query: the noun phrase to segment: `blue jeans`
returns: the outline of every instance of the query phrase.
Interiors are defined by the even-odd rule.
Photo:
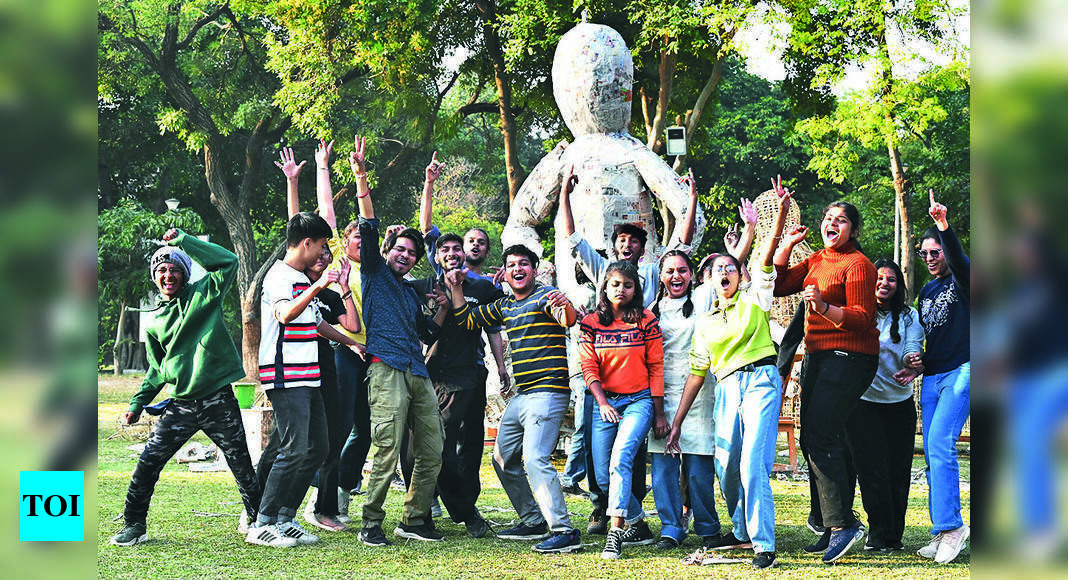
[[[292,520],[309,487],[314,474],[327,455],[329,446],[325,412],[320,387],[292,387],[283,389],[276,388],[265,391],[274,411],[274,431],[257,467],[257,474],[262,482],[263,493],[258,518],[260,524],[272,524],[278,521]]]
[[[1017,482],[1021,529],[1030,535],[1056,532],[1060,511],[1058,497],[1056,467],[1058,463],[1056,448],[1059,428],[1068,416],[1068,363],[1059,361],[1050,366],[1025,372],[1018,375],[1011,385],[1010,396],[1012,448]]]
[[[970,413],[970,361],[950,371],[923,377],[921,399],[924,451],[926,459],[929,490],[929,511],[932,523],[932,534],[936,534],[963,526],[959,484],[959,466],[956,445],[960,433]]]
[[[556,445],[562,420],[567,409],[569,398],[567,393],[541,391],[516,395],[511,399],[501,418],[493,456],[493,464],[504,489],[523,524],[534,526],[546,522],[550,530],[564,532],[572,529],[557,471],[551,462],[550,456]]]
[[[646,389],[636,393],[619,395],[606,392],[607,401],[621,415],[618,423],[606,423],[598,412],[594,411],[591,448],[594,459],[596,477],[601,490],[608,488],[608,504],[607,515],[611,517],[625,517],[628,523],[640,520],[645,515],[640,502],[632,494],[632,475],[635,455],[649,433],[653,417],[653,406],[650,391]]]
[[[585,383],[581,375],[577,375],[570,378],[574,402],[574,432],[572,436],[571,446],[561,480],[564,487],[576,484],[586,478],[586,455],[588,451],[584,437],[584,421]]]
[[[652,483],[654,500],[662,525],[660,533],[662,537],[671,537],[681,544],[687,535],[686,523],[682,515],[683,501],[681,490],[681,481],[684,476],[688,486],[688,494],[695,531],[700,537],[713,536],[721,532],[721,526],[715,508],[716,489],[713,474],[715,470],[714,457],[709,455],[683,454],[681,458],[670,454],[652,453]]]
[[[715,408],[716,428],[716,471],[724,497],[728,513],[733,523],[733,533],[740,540],[752,540],[754,552],[775,552],[775,508],[769,479],[775,455],[782,387],[781,379],[776,366],[768,364],[751,371],[738,371],[718,382]]]

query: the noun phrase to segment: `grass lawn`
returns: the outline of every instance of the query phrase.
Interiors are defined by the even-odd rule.
[[[700,540],[692,535],[680,549],[663,553],[650,546],[628,549],[621,560],[607,563],[598,558],[604,536],[582,536],[587,548],[578,554],[542,555],[530,551],[531,542],[466,538],[464,527],[444,517],[436,522],[447,541],[432,544],[397,539],[390,533],[398,522],[404,496],[394,489],[387,497],[384,528],[396,545],[388,548],[371,548],[360,544],[354,533],[325,533],[318,545],[281,550],[248,545],[236,531],[241,501],[230,473],[191,473],[186,466],[171,462],[162,473],[148,517],[149,542],[132,548],[112,547],[107,541],[122,525],[112,519],[121,514],[126,488],[138,455],[125,447],[146,440],[147,427],[120,428],[118,420],[141,377],[101,375],[99,391],[98,530],[98,576],[105,578],[204,577],[255,577],[596,577],[619,576],[657,578],[759,575],[782,577],[863,577],[872,578],[969,577],[970,557],[967,549],[953,564],[942,566],[916,556],[915,550],[929,541],[925,486],[913,485],[904,542],[908,550],[902,554],[872,555],[858,549],[833,566],[823,565],[819,555],[808,555],[800,549],[816,538],[805,526],[808,508],[808,482],[773,480],[779,567],[769,572],[754,572],[747,563],[699,567],[682,565],[679,559],[697,548]],[[478,503],[485,516],[499,528],[512,524],[516,516],[491,466],[488,448],[482,467],[483,492]],[[584,531],[591,505],[583,498],[569,496],[567,500],[574,524]],[[350,509],[358,521],[360,497],[356,496]],[[750,552],[734,552],[725,556],[750,559]],[[728,530],[730,525],[721,503],[720,518]],[[660,521],[653,515],[648,521],[656,533]],[[655,510],[650,493],[645,502],[645,510]],[[969,459],[962,456],[962,472],[966,477]],[[965,490],[962,500],[967,513],[970,494]],[[209,443],[202,433],[193,440]]]

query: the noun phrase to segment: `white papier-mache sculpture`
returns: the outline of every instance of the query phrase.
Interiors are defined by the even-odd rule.
[[[567,125],[575,137],[574,143],[561,142],[538,163],[517,193],[502,237],[503,248],[521,242],[540,256],[544,255],[540,239],[534,228],[546,218],[557,201],[561,181],[572,166],[579,180],[571,199],[576,231],[596,249],[606,251],[610,259],[614,259],[610,236],[617,223],[639,223],[648,233],[644,261],[658,261],[664,250],[655,227],[650,191],[668,209],[677,224],[682,224],[691,193],[668,164],[627,131],[632,109],[633,64],[631,53],[619,33],[610,27],[582,22],[562,37],[555,52],[552,73],[555,100]],[[558,287],[568,293],[575,287],[575,263],[556,212],[556,270]],[[699,246],[705,227],[705,219],[698,205],[692,247]],[[676,226],[666,247],[676,244],[682,228]]]

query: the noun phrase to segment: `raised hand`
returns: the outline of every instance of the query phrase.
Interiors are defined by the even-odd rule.
[[[387,227],[385,231],[384,230],[383,240],[387,239],[395,233],[399,233],[405,229],[406,229],[406,226],[399,224],[394,224]]]
[[[932,189],[929,189],[929,198],[930,204],[929,213],[932,218],[940,230],[944,230],[948,228],[947,213],[947,207],[944,205],[937,202]]]
[[[346,256],[342,256],[339,261],[339,283],[343,291],[348,291],[349,287],[349,278],[351,271],[351,264]]]
[[[178,236],[178,230],[175,228],[169,228],[165,233],[162,240],[168,242],[174,239]]]
[[[726,231],[723,238],[724,246],[727,252],[733,254],[741,238],[740,232],[736,224],[732,224]]]
[[[793,227],[785,236],[785,243],[791,247],[803,241],[808,232],[808,228],[801,225]]]
[[[334,142],[333,140],[328,143],[324,140],[320,140],[314,155],[317,167],[322,168],[329,168],[329,162]]]
[[[293,179],[299,176],[300,172],[305,164],[306,160],[296,164],[292,148],[283,147],[279,153],[280,160],[275,161],[275,165],[281,169],[285,176],[289,179]]]
[[[567,174],[561,184],[561,193],[564,195],[570,195],[574,190],[578,182],[578,176],[574,175],[574,165],[571,165]]]
[[[355,143],[355,148],[349,157],[349,162],[354,174],[358,177],[366,175],[365,153],[366,142],[366,138],[362,138],[358,135],[354,137]]]
[[[425,172],[426,172],[425,178],[427,182],[434,182],[438,177],[443,167],[443,164],[437,160],[437,150],[433,154],[431,162],[426,168]]]
[[[752,202],[745,198],[740,198],[739,213],[743,223],[757,225],[758,218],[758,214],[757,210]]]
[[[679,183],[683,185],[687,185],[690,190],[690,195],[695,197],[698,195],[697,190],[695,179],[693,173],[692,168],[690,168],[687,175],[683,176],[679,179]]]

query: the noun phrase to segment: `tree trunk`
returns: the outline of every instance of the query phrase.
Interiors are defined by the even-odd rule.
[[[900,216],[901,239],[900,251],[901,261],[900,266],[904,277],[903,286],[912,294],[913,289],[912,284],[914,277],[914,270],[911,249],[913,245],[913,238],[908,210],[908,193],[906,189],[907,181],[901,161],[899,151],[888,136],[887,140],[889,158],[894,187],[896,208]]]
[[[204,146],[205,176],[211,195],[211,201],[219,212],[225,223],[239,263],[237,281],[237,285],[242,306],[242,354],[244,367],[248,378],[255,378],[258,374],[258,353],[259,341],[258,308],[247,309],[248,302],[246,294],[252,283],[258,261],[253,234],[247,208],[241,208],[226,181],[227,172],[219,163],[221,146],[215,137],[208,139]],[[259,301],[253,301],[257,306]]]
[[[659,152],[663,145],[662,134],[665,128],[669,105],[673,87],[673,79],[677,63],[677,55],[662,50],[659,68],[659,79],[660,83],[655,112],[651,124],[647,124],[647,147],[654,152]]]
[[[510,206],[525,178],[525,172],[521,165],[518,157],[517,134],[511,98],[512,92],[510,79],[506,69],[499,39],[491,23],[496,19],[496,4],[491,0],[478,0],[474,3],[482,18],[483,36],[487,53],[492,63],[497,94],[500,119],[500,129],[503,139]]]
[[[114,376],[122,375],[124,368],[124,358],[121,353],[124,337],[126,316],[127,304],[127,300],[123,299],[119,310],[117,328],[115,336],[115,341],[113,347],[113,360]]]

